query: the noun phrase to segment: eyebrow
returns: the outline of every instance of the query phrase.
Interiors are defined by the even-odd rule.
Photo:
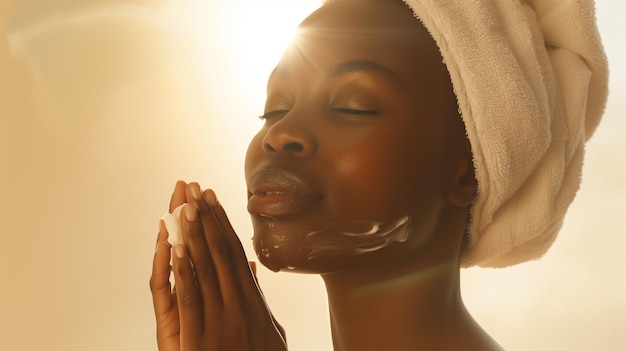
[[[403,80],[401,75],[393,70],[375,61],[359,59],[345,62],[335,65],[331,70],[329,76],[332,77],[337,77],[343,75],[355,73],[376,73],[387,78],[397,87],[401,89],[403,88],[402,80]],[[289,77],[282,69],[281,65],[277,65],[272,71],[269,77],[270,79],[276,76],[281,77]]]
[[[354,60],[341,63],[337,65],[331,70],[330,75],[332,77],[336,77],[347,74],[356,73],[376,73],[391,80],[393,84],[402,89],[402,76],[393,70],[377,62],[369,60]]]

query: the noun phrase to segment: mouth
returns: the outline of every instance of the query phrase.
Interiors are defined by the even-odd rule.
[[[248,212],[253,215],[257,215],[273,218],[292,215],[306,211],[322,198],[321,194],[315,190],[311,184],[300,176],[281,169],[262,169],[253,174],[248,183]]]

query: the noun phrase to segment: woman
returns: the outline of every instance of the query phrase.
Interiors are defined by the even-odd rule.
[[[579,140],[555,129],[563,123],[543,118],[562,115],[558,102],[567,101],[567,94],[525,95],[525,86],[549,87],[560,78],[543,63],[552,60],[544,45],[521,49],[524,54],[532,48],[536,61],[519,59],[515,50],[497,59],[508,70],[507,59],[517,59],[514,70],[528,80],[513,88],[507,83],[488,90],[490,102],[475,96],[471,71],[488,78],[490,67],[462,66],[471,62],[471,47],[454,57],[455,37],[450,35],[456,5],[442,6],[423,1],[375,0],[335,0],[324,5],[301,24],[299,36],[287,50],[269,79],[263,127],[251,142],[246,158],[249,209],[254,227],[254,247],[261,262],[270,269],[321,274],[327,288],[334,350],[497,350],[501,348],[474,321],[463,305],[459,285],[459,267],[474,264],[507,265],[541,255],[552,241],[577,185],[570,185],[582,158]],[[272,316],[250,270],[239,241],[211,189],[203,192],[197,183],[178,183],[171,199],[170,212],[184,204],[181,219],[184,245],[174,244],[171,256],[176,287],[172,294],[168,280],[170,253],[165,225],[161,225],[151,282],[157,321],[159,350],[286,350],[284,334]],[[532,200],[517,200],[519,193],[530,189],[548,196],[554,207],[528,217],[534,234],[526,237],[517,218],[507,214],[535,205]],[[547,137],[525,129],[524,122],[489,133],[490,122],[483,104],[530,124],[546,125]],[[556,181],[533,175],[559,163],[564,170]],[[512,16],[504,16],[503,24],[531,8],[517,3]],[[588,132],[592,132],[600,113],[589,110]],[[477,9],[495,13],[499,5],[483,2]],[[480,23],[474,31],[483,44],[496,45],[480,37],[485,25]],[[517,160],[508,149],[530,154],[530,159]],[[536,39],[540,32],[529,26],[528,40]],[[447,10],[450,16],[446,25],[437,25]],[[529,147],[521,149],[513,144],[521,139]],[[492,222],[500,234],[494,245]],[[594,105],[603,105],[602,88]],[[538,140],[529,144],[524,132]],[[507,106],[521,106],[519,111],[508,110]],[[507,149],[494,150],[503,141]],[[501,222],[512,227],[504,232]]]

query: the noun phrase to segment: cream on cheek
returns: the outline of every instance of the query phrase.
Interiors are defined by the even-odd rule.
[[[309,261],[313,260],[356,256],[381,250],[391,245],[408,241],[412,231],[411,220],[409,216],[404,215],[393,220],[381,221],[356,220],[348,222],[333,222],[318,230],[305,230],[298,235],[286,234],[276,230],[273,221],[265,222],[266,230],[272,234],[264,240],[259,238],[257,252],[260,257],[273,261],[280,257],[288,269],[297,268],[290,265],[299,265],[291,259],[297,256],[302,257]],[[270,267],[277,270],[285,267]]]
[[[403,216],[394,220],[384,222],[370,221],[356,221],[348,223],[332,223],[320,230],[308,232],[304,238],[303,246],[309,252],[307,257],[309,260],[340,257],[361,255],[361,254],[373,252],[383,249],[391,245],[407,241],[411,232],[411,221],[409,216]]]

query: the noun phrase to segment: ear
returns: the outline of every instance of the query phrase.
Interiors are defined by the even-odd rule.
[[[475,175],[471,154],[470,154],[465,157],[459,158],[455,168],[453,172],[450,185],[448,189],[447,198],[450,204],[459,207],[463,207],[471,205],[476,198],[477,194],[478,186]]]

